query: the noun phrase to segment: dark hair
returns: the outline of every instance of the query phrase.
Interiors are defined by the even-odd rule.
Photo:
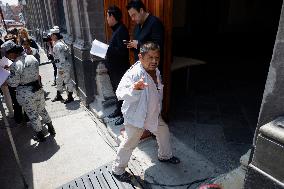
[[[42,40],[43,38],[43,42],[51,42],[52,41],[51,36],[52,35],[45,35],[47,36],[43,36]]]
[[[18,35],[18,29],[16,28],[15,28],[8,30],[8,32],[6,33],[14,35]]]
[[[15,45],[13,48],[7,51],[6,50],[6,54],[13,53],[17,54],[21,54],[24,50],[22,46],[18,45]]]
[[[126,7],[127,9],[128,10],[132,8],[137,10],[139,13],[141,8],[145,11],[146,11],[146,8],[144,4],[141,0],[131,0],[127,5]]]
[[[17,44],[17,36],[10,33],[8,33],[4,38],[5,41],[7,41],[11,40],[15,43]]]
[[[58,40],[63,39],[63,36],[59,33],[54,33],[53,32],[54,36],[55,34]]]
[[[115,21],[120,21],[122,18],[122,12],[121,11],[117,6],[113,5],[114,6],[109,6],[107,13],[108,13],[110,17],[111,15],[117,20]]]
[[[159,51],[160,51],[160,47],[157,43],[151,42],[145,42],[145,43],[141,45],[140,50],[140,54],[143,56],[151,50],[154,51],[158,50]]]

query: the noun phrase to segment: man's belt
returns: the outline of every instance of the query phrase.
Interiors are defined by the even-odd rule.
[[[42,86],[42,85],[40,81],[38,80],[34,81],[29,83],[23,84],[18,85],[21,86],[32,86],[33,88],[32,87],[32,92],[36,92],[43,87]]]
[[[55,59],[54,61],[55,63],[59,63],[61,61],[59,59]]]

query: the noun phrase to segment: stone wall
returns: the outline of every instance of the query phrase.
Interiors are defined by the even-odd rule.
[[[284,7],[282,4],[282,11],[280,16],[280,20],[272,57],[265,87],[261,108],[260,110],[257,128],[255,132],[254,142],[253,144],[254,148],[252,151],[251,158],[246,175],[244,189],[253,189],[264,188],[269,189],[284,188],[283,180],[284,170],[284,163],[283,159],[284,151],[284,119],[279,117],[284,115],[284,28]]]
[[[92,58],[89,52],[91,47],[91,43],[95,38],[101,41],[105,41],[105,30],[104,7],[103,1],[97,0],[27,0],[27,5],[23,7],[27,17],[27,27],[31,30],[32,35],[39,41],[40,41],[44,32],[46,32],[55,25],[65,29],[64,39],[71,49],[73,69],[72,78],[77,90],[77,93],[82,100],[87,106],[94,100],[95,90],[95,72],[98,61],[92,61]],[[62,22],[60,15],[65,15],[65,23]],[[61,2],[63,5],[63,9],[58,8]],[[60,25],[64,24],[64,26]]]
[[[281,17],[279,14],[280,20],[279,25],[271,61],[264,92],[258,122],[258,126],[256,130],[255,139],[258,133],[259,127],[271,121],[284,114],[284,57],[284,18],[283,5],[282,10]]]

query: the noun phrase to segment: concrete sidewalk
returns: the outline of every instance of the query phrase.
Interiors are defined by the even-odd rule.
[[[77,98],[71,103],[67,105],[60,102],[50,102],[56,93],[56,89],[51,86],[53,74],[53,68],[51,64],[41,64],[40,71],[43,81],[44,89],[46,92],[46,99],[47,109],[52,119],[57,134],[54,138],[47,136],[47,141],[42,143],[37,143],[31,139],[33,134],[32,129],[28,126],[19,126],[15,127],[12,122],[12,131],[27,181],[30,189],[49,189],[58,187],[100,166],[110,162],[114,159],[115,153],[112,148],[108,145],[100,135],[102,135],[96,124]],[[0,162],[1,166],[0,173],[0,189],[23,189],[23,184],[18,171],[6,131],[2,126],[0,132]],[[3,127],[2,116],[0,113],[0,123]],[[62,96],[66,99],[66,93]]]
[[[206,179],[208,181],[219,175],[220,169],[205,157],[187,146],[180,140],[173,135],[171,135],[171,139],[174,152],[174,155],[180,158],[181,163],[177,165],[173,165],[159,162],[157,158],[157,149],[158,149],[156,140],[152,137],[142,140],[138,146],[134,151],[131,158],[129,165],[130,169],[134,171],[135,174],[144,180],[144,184],[149,188],[157,189],[166,188],[175,188],[179,189],[196,188],[199,184],[194,184],[189,187],[190,183],[198,180],[202,180]],[[113,137],[116,142],[120,143],[122,139],[121,135],[120,130],[123,126],[114,126],[114,119],[104,118],[104,123],[106,123],[109,134]],[[166,124],[161,119],[160,124]]]
[[[114,126],[115,119],[98,119],[96,113],[92,114],[82,106],[79,99],[75,97],[75,102],[66,105],[60,102],[50,102],[56,96],[56,88],[51,86],[53,82],[53,66],[49,63],[43,63],[40,67],[40,71],[46,93],[46,99],[47,109],[51,116],[57,133],[55,138],[48,137],[47,141],[39,145],[31,140],[32,132],[31,128],[23,126],[12,129],[21,160],[24,168],[25,175],[31,188],[42,189],[56,188],[100,166],[110,162],[115,158],[115,151],[112,149],[117,149],[117,143],[121,142],[120,130],[123,126]],[[179,189],[196,188],[198,184],[189,186],[191,182],[204,179],[211,179],[218,176],[225,171],[206,156],[208,153],[211,157],[213,152],[203,153],[197,152],[196,147],[188,144],[188,140],[198,144],[201,150],[207,150],[208,143],[202,144],[203,139],[213,136],[215,144],[209,143],[219,149],[224,143],[222,135],[217,126],[219,135],[213,135],[215,131],[199,129],[201,135],[199,137],[193,137],[193,132],[189,131],[183,132],[178,135],[173,131],[182,131],[182,129],[192,127],[185,121],[180,128],[178,124],[174,127],[169,127],[173,133],[171,138],[175,155],[181,159],[180,165],[171,165],[159,162],[157,158],[157,144],[154,138],[149,138],[140,142],[139,146],[135,149],[130,161],[129,167],[133,173],[143,179],[147,187],[156,189],[165,188],[175,188]],[[1,165],[0,174],[0,178],[1,188],[22,188],[22,183],[14,159],[5,129],[0,129],[0,161]],[[41,49],[41,55],[42,62],[46,62],[47,58]],[[106,110],[106,115],[112,112],[112,107]],[[62,97],[66,98],[65,92]],[[162,121],[160,124],[167,124]],[[222,152],[226,153],[226,149]]]

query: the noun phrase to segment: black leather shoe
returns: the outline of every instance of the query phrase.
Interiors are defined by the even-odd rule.
[[[52,122],[48,123],[45,124],[48,126],[48,132],[51,134],[49,135],[55,136],[56,134],[55,130],[53,126]]]
[[[74,101],[74,98],[72,97],[69,98],[68,96],[68,100],[67,98],[64,102],[64,104],[67,104]]]
[[[115,111],[108,116],[108,118],[114,118],[120,116],[121,116],[121,112],[120,111],[116,109]]]
[[[115,122],[115,125],[122,125],[124,122],[124,118],[123,117],[119,117]]]
[[[63,101],[63,99],[59,91],[57,91],[57,95],[56,96],[52,101],[52,102],[59,101]]]
[[[74,101],[74,99],[72,95],[73,95],[73,92],[68,92],[68,96],[67,100],[64,101],[64,104],[67,104]]]
[[[179,164],[180,163],[180,159],[174,156],[169,159],[157,159],[161,162],[163,162],[173,164]]]
[[[33,140],[40,142],[44,142],[46,139],[44,134],[43,131],[36,132],[36,135],[33,136]]]

